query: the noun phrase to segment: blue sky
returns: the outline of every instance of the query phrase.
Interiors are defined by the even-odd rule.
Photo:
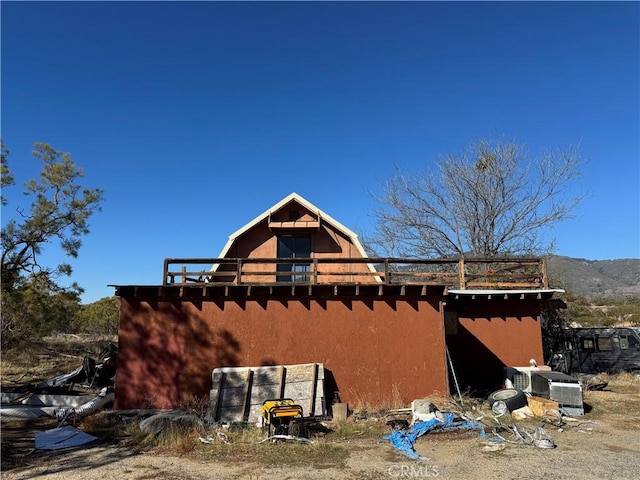
[[[2,137],[11,152],[9,163],[19,185],[5,192],[11,203],[1,212],[7,220],[24,201],[18,187],[41,168],[30,155],[33,142],[42,141],[70,154],[85,170],[84,185],[105,189],[104,210],[93,218],[71,278],[87,290],[82,299],[87,303],[115,293],[107,284],[160,284],[164,257],[216,257],[230,234],[294,190],[354,231],[367,231],[371,226],[372,196],[397,165],[406,172],[421,170],[440,154],[460,152],[471,140],[496,134],[517,138],[531,154],[577,143],[588,162],[578,188],[590,193],[573,218],[554,229],[558,254],[589,259],[640,257],[640,3],[610,2],[471,2],[5,2],[1,3],[1,104]],[[52,244],[44,258],[53,263],[61,257]]]

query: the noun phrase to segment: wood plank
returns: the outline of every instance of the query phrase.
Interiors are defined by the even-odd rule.
[[[248,406],[250,402],[253,373],[252,369],[247,369],[246,376],[246,385],[245,392],[243,400],[243,408],[242,421],[248,421]]]
[[[314,414],[325,415],[324,380],[324,367],[320,364],[285,365],[261,367],[226,367],[215,369],[212,375],[212,389],[210,393],[210,416],[219,421],[229,422],[234,421],[247,421],[251,423],[259,423],[262,403],[267,399],[290,398],[303,407],[306,416]]]

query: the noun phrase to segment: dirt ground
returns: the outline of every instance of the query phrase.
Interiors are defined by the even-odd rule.
[[[311,445],[261,443],[233,444],[204,444],[197,439],[202,433],[186,435],[168,442],[152,444],[142,441],[135,422],[125,428],[111,425],[104,429],[104,421],[96,418],[114,418],[107,412],[89,417],[77,426],[99,438],[79,448],[47,452],[34,450],[34,433],[57,427],[54,418],[29,423],[1,422],[2,466],[1,479],[12,480],[34,479],[97,480],[243,479],[264,480],[308,479],[313,480],[344,479],[362,480],[408,478],[485,479],[505,478],[552,479],[640,479],[640,375],[623,374],[605,378],[610,383],[604,391],[585,391],[586,415],[569,420],[561,427],[545,424],[544,429],[557,446],[551,450],[518,444],[501,443],[502,450],[488,451],[485,439],[476,431],[434,431],[418,437],[414,449],[429,460],[412,460],[394,448],[382,437],[392,431],[384,419],[369,418],[357,421],[352,418],[332,432],[316,437]],[[24,381],[24,365],[2,352],[2,380],[5,385],[12,376]],[[469,417],[476,419],[488,410],[467,411]],[[537,426],[537,419],[517,423],[529,427]],[[71,363],[77,363],[78,353],[70,357]],[[52,372],[38,372],[37,376],[48,375]],[[33,365],[34,355],[27,359]]]
[[[312,480],[343,479],[441,478],[460,479],[508,478],[555,479],[601,478],[606,479],[635,479],[639,477],[640,439],[640,395],[637,380],[621,392],[611,391],[586,392],[586,399],[592,410],[586,415],[566,424],[561,428],[546,424],[545,430],[558,446],[552,450],[507,443],[501,451],[484,451],[485,441],[477,431],[448,431],[427,433],[416,441],[415,450],[430,460],[426,461],[412,460],[393,448],[382,436],[358,435],[357,428],[343,438],[315,439],[325,447],[336,446],[346,453],[336,457],[335,452],[328,449],[326,460],[316,451],[307,465],[298,458],[291,464],[286,457],[291,452],[277,444],[262,444],[274,458],[273,462],[264,462],[264,449],[252,460],[250,448],[241,455],[224,458],[207,456],[208,445],[202,444],[184,453],[177,448],[158,447],[143,449],[132,448],[130,441],[119,439],[102,439],[87,446],[65,451],[35,452],[16,458],[14,464],[5,466],[0,478],[8,480],[31,479],[158,479],[244,479],[259,480],[308,479]],[[27,453],[38,425],[14,430],[3,424],[3,441],[22,442],[23,452]],[[313,449],[313,444],[299,447]]]

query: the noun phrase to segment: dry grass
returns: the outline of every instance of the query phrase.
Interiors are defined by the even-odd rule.
[[[229,465],[249,462],[268,467],[276,467],[305,465],[342,467],[348,456],[347,449],[324,438],[315,438],[312,444],[292,442],[279,442],[265,441],[267,437],[266,433],[256,427],[233,432],[219,429],[204,432],[193,429],[189,431],[174,429],[167,431],[152,439],[148,437],[142,442],[146,444],[146,449],[157,453],[187,455],[195,459],[206,461],[214,461]],[[202,443],[200,437],[211,439],[212,443]]]
[[[375,401],[367,395],[360,392],[354,389],[350,389],[349,393],[351,400],[349,403],[349,407],[356,411],[368,411],[386,409],[391,409],[406,408],[411,402],[403,394],[401,389],[398,385],[394,383],[386,400],[380,401],[376,399]]]
[[[43,381],[71,371],[81,365],[85,356],[96,357],[110,342],[117,343],[117,337],[102,335],[90,335],[60,334],[54,336],[46,337],[39,341],[13,348],[3,349],[0,356],[0,382],[6,386],[21,385]]]
[[[355,438],[379,438],[389,433],[390,428],[386,424],[386,420],[372,420],[356,422],[350,419],[346,421],[333,423],[331,426],[331,432],[327,433],[326,439],[334,441],[343,441]]]
[[[585,404],[589,410],[588,414],[591,419],[603,420],[627,429],[640,430],[640,376],[629,373],[622,373],[613,375],[603,374],[598,376],[600,380],[608,382],[606,389],[602,391],[587,391],[584,395]]]
[[[603,374],[597,376],[608,383],[608,389],[620,393],[640,393],[640,376],[632,373],[620,373],[615,375]]]

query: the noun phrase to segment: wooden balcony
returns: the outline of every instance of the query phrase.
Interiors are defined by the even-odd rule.
[[[410,285],[439,286],[454,289],[549,289],[546,260],[542,258],[444,259],[433,260],[397,258],[368,258],[362,259],[332,258],[169,258],[164,260],[163,286],[198,287],[235,286],[239,285],[252,286],[328,286],[391,285],[406,286]]]

